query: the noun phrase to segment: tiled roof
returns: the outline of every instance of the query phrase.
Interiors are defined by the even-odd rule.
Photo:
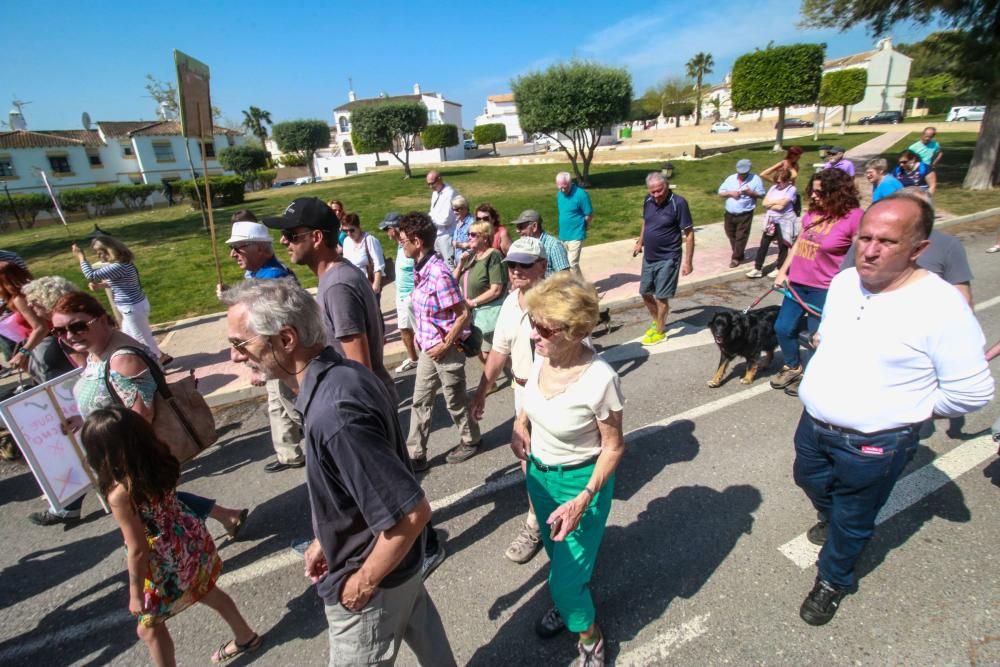
[[[369,106],[390,102],[417,102],[421,101],[423,97],[436,97],[439,93],[431,92],[426,92],[419,94],[415,94],[391,96],[361,99],[336,107],[333,111],[351,111],[360,107]],[[445,100],[446,103],[461,106],[459,103]]]
[[[840,67],[848,67],[866,62],[871,59],[874,55],[878,53],[878,50],[872,50],[824,62],[824,69]]]
[[[108,139],[128,138],[134,136],[181,136],[181,126],[179,121],[98,121],[97,125]],[[215,126],[214,130],[216,134],[239,135],[240,132],[226,128]]]
[[[501,103],[514,102],[514,97],[513,93],[503,93],[505,94],[492,95],[487,97],[487,100],[493,102],[497,103]]]
[[[98,132],[94,130],[35,131],[25,130],[16,130],[14,131],[0,133],[0,148],[39,148],[73,146],[98,147],[103,145]]]

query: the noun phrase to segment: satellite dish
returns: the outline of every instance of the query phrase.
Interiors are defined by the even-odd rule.
[[[81,118],[81,122],[84,129],[89,131],[92,127],[92,123],[91,118],[88,112],[83,112]]]

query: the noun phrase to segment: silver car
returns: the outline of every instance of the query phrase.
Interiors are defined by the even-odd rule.
[[[946,122],[960,121],[981,121],[985,114],[985,106],[957,106],[951,108],[946,118]]]

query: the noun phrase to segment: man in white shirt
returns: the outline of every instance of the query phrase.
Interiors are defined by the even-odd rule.
[[[976,318],[961,294],[945,281],[917,265],[917,259],[927,247],[934,220],[933,208],[922,198],[896,192],[870,207],[862,220],[857,238],[856,268],[844,270],[831,282],[818,335],[818,346],[798,391],[805,408],[795,434],[794,478],[817,509],[821,520],[806,533],[812,543],[822,544],[816,583],[800,608],[800,616],[811,625],[824,625],[834,616],[844,595],[855,585],[854,565],[873,533],[876,517],[917,447],[921,423],[935,416],[958,416],[985,406],[993,397],[994,385],[983,351],[985,338]]]
[[[455,268],[455,254],[452,242],[452,238],[457,222],[452,207],[452,201],[458,194],[451,186],[445,183],[438,170],[430,170],[426,177],[426,183],[432,192],[429,216],[436,227],[437,233],[434,249],[445,261],[450,268]]]

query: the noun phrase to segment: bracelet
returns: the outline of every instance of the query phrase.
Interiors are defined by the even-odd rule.
[[[590,487],[584,486],[583,491],[589,494],[590,500],[593,500],[595,494],[596,493],[589,488]]]
[[[26,356],[30,356],[32,351],[26,348],[27,347],[23,347],[18,350],[18,353],[23,355]]]

